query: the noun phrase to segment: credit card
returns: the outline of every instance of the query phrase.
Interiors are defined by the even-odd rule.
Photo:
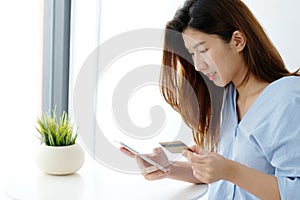
[[[169,152],[174,153],[182,153],[186,150],[192,151],[193,153],[193,150],[191,149],[185,144],[181,141],[173,141],[171,142],[160,142],[159,144],[164,148],[168,150]]]

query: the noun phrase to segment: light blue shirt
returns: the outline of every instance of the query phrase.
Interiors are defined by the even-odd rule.
[[[236,98],[237,92],[232,84],[228,85],[225,90],[221,116],[221,126],[218,153],[229,159],[234,160],[251,168],[267,174],[277,176],[281,199],[286,200],[295,200],[300,199],[300,77],[291,76],[282,78],[269,84],[258,97],[239,123],[238,120],[236,105]],[[258,198],[228,181],[218,181],[209,185],[209,200],[223,200],[227,199],[234,200],[252,200]]]

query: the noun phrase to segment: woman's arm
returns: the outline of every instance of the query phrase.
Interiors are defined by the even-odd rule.
[[[152,166],[148,163],[147,163],[123,147],[121,147],[120,150],[127,155],[131,157],[136,159],[138,165],[141,170],[143,175],[146,180],[160,180],[158,179],[168,178],[197,184],[202,182],[193,176],[193,171],[189,163],[185,161],[179,161],[169,162],[165,154],[161,148],[156,148],[153,150],[153,154],[149,154],[145,156],[147,156],[154,161],[162,165],[167,168],[168,171],[166,173],[162,172],[164,171],[158,170],[151,172],[146,173],[147,169],[147,167]]]
[[[274,176],[266,174],[250,168],[237,162],[232,161],[228,159],[228,167],[229,171],[226,180],[231,182],[242,188],[247,191],[260,198],[260,199],[273,200],[281,199],[280,196],[277,178]]]
[[[273,176],[265,174],[234,161],[227,159],[220,155],[216,153],[211,152],[204,155],[194,154],[188,151],[187,158],[193,169],[195,177],[201,181],[205,183],[211,183],[220,180],[224,180],[229,181],[238,186],[251,193],[261,199],[271,200],[275,200],[280,199],[280,195],[277,178]]]
[[[157,170],[153,172],[149,173],[143,174],[146,180],[158,180],[164,178],[168,178],[177,180],[182,181],[198,184],[203,183],[193,175],[193,171],[189,163],[188,162],[180,161],[174,161],[176,162],[172,162],[168,167],[168,171],[169,172],[165,173],[160,170]]]
[[[169,178],[182,181],[188,182],[196,184],[198,184],[202,183],[199,179],[195,178],[194,174],[193,176],[193,171],[190,164],[188,162],[180,161],[175,161],[169,166],[170,170],[170,174],[166,177]]]

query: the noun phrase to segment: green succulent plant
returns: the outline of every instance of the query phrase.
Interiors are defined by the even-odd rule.
[[[64,110],[60,118],[58,118],[56,113],[56,109],[55,107],[52,111],[42,113],[42,117],[38,118],[38,127],[36,127],[37,131],[39,132],[41,137],[40,138],[42,143],[44,143],[49,146],[66,146],[75,144],[76,139],[78,135],[78,128],[77,126],[75,130],[74,128],[74,124],[71,123],[70,117],[68,117],[68,115]]]

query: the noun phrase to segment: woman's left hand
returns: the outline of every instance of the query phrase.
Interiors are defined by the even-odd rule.
[[[229,160],[218,154],[213,152],[206,152],[202,150],[200,150],[196,152],[198,153],[192,153],[191,151],[187,151],[186,150],[185,155],[193,170],[194,176],[201,181],[205,183],[211,183],[220,180],[226,180],[226,178],[230,173],[231,172],[230,168],[230,164]]]

